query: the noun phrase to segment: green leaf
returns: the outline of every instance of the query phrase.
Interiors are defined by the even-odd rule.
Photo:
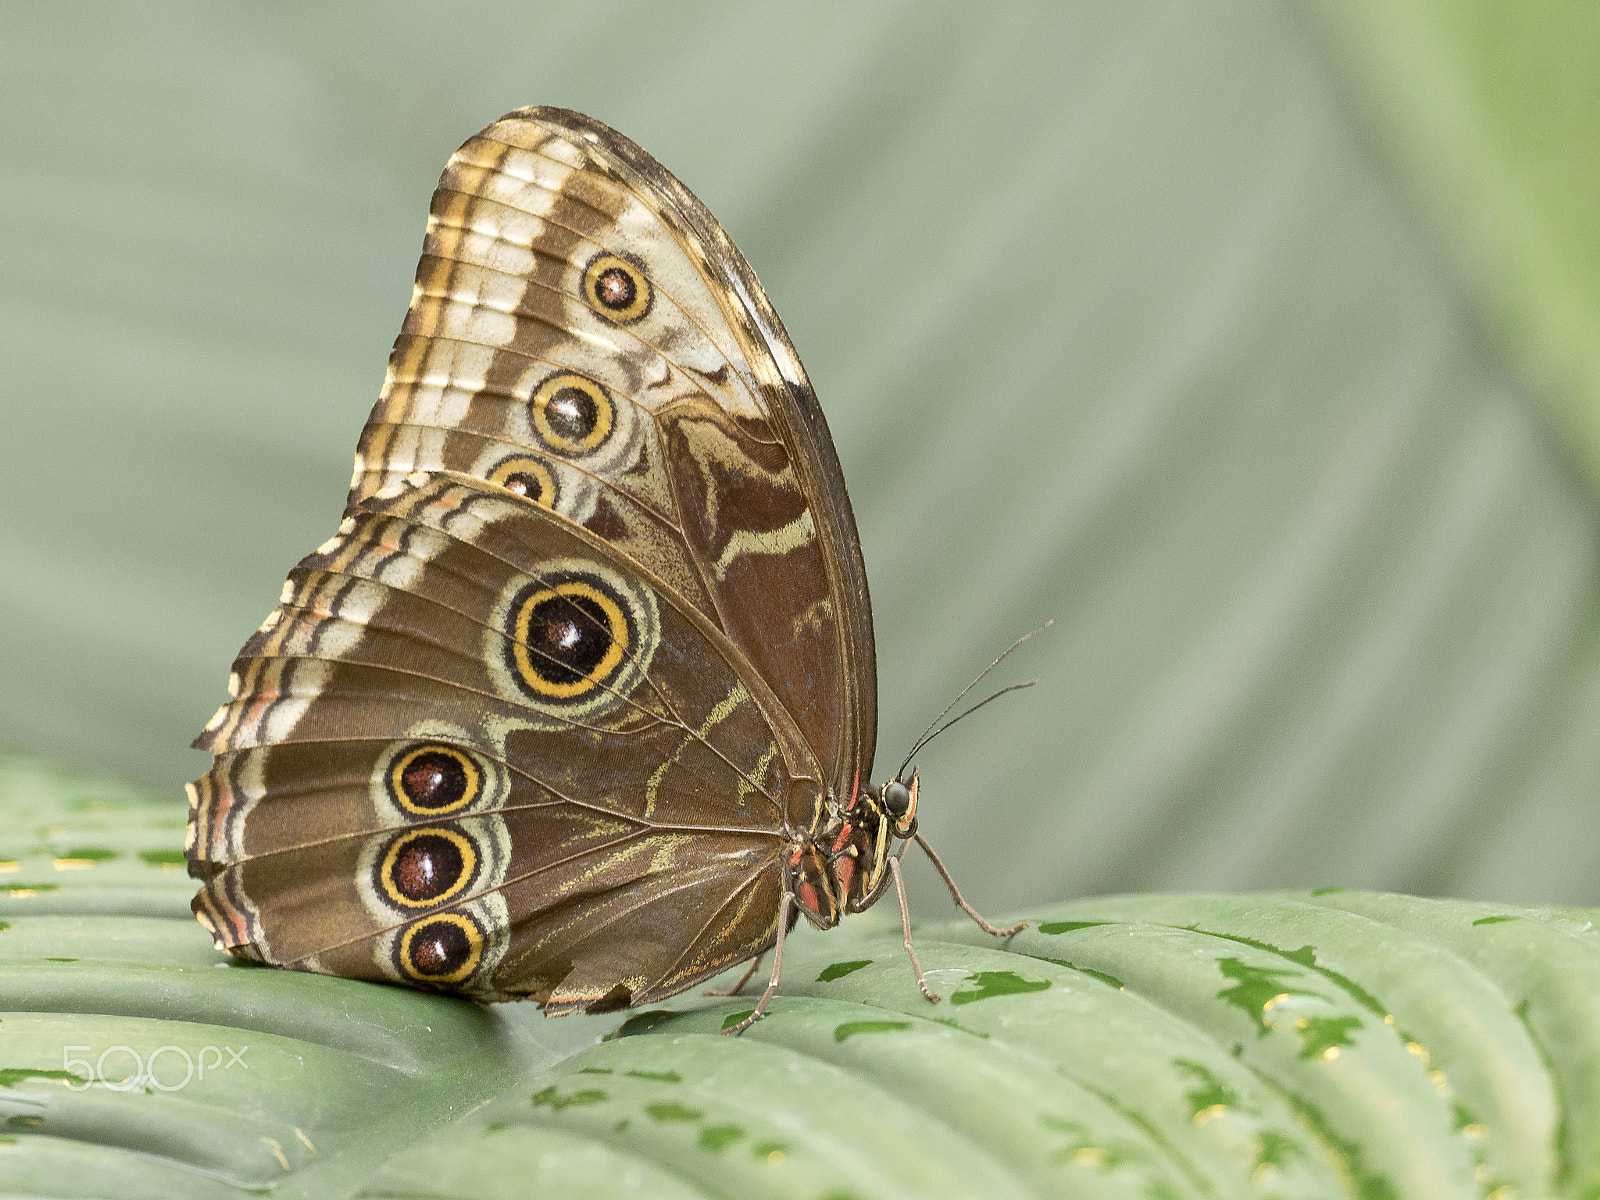
[[[917,931],[918,954],[942,1005],[922,998],[891,922],[860,918],[829,934],[799,927],[789,943],[782,986],[769,1014],[738,1039],[722,1032],[750,1011],[748,1001],[687,994],[646,1013],[545,1021],[531,1004],[490,1007],[379,985],[234,965],[211,949],[183,903],[192,885],[132,851],[147,837],[152,803],[131,788],[0,758],[0,820],[96,824],[96,839],[116,856],[60,872],[58,890],[0,898],[0,1119],[0,1168],[11,1187],[54,1195],[497,1196],[560,1188],[565,1195],[1040,1196],[1287,1196],[1427,1196],[1436,1188],[1579,1196],[1600,1182],[1600,912],[1419,899],[1346,890],[1248,895],[1145,895],[1083,900],[1027,911],[1030,928],[999,942],[963,919]]]

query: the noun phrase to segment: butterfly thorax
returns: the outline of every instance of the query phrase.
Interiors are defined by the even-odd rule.
[[[850,801],[841,805],[831,795],[823,809],[829,816],[819,831],[803,836],[791,846],[788,862],[790,888],[807,919],[818,928],[832,928],[844,913],[859,913],[878,901],[891,882],[888,859],[897,852],[897,844],[915,835],[918,780],[915,772],[907,782],[897,779],[858,791]]]

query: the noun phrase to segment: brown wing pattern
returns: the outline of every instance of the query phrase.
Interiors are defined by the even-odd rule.
[[[215,753],[214,769],[191,786],[190,869],[205,880],[195,910],[223,946],[277,965],[457,990],[483,998],[536,997],[552,1012],[644,1002],[676,992],[768,946],[775,937],[790,778],[817,770],[764,684],[737,668],[712,624],[597,536],[504,490],[466,477],[417,474],[352,506],[336,536],[294,568],[280,604],[240,653],[225,704],[196,744]]]
[[[845,794],[870,768],[877,720],[870,606],[851,511],[821,412],[789,340],[744,258],[700,202],[645,151],[596,121],[561,109],[535,108],[512,113],[470,140],[450,159],[435,193],[411,306],[357,454],[351,500],[371,495],[417,471],[458,471],[507,486],[602,537],[714,623],[790,712],[823,769],[820,782]]]

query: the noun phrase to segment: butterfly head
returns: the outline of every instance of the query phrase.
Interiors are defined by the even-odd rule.
[[[896,777],[869,791],[869,795],[881,811],[884,819],[889,823],[893,836],[900,839],[910,838],[915,834],[919,784],[919,771],[913,767],[909,778]]]

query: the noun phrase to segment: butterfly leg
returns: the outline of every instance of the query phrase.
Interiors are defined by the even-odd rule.
[[[774,964],[768,983],[755,1008],[747,1017],[732,1027],[722,1031],[724,1036],[738,1036],[763,1016],[778,986],[783,960],[783,949],[794,898],[790,891],[784,890],[780,904],[777,926],[777,934],[774,950]]]
[[[932,992],[928,986],[913,947],[908,907],[903,880],[903,875],[899,855],[888,857],[888,864],[892,875],[898,898],[903,928],[903,943],[911,963],[918,986],[929,1001],[937,1003],[942,998],[937,994]]]
[[[1021,922],[1009,928],[999,928],[989,922],[966,902],[945,865],[929,844],[921,835],[917,833],[915,840],[928,857],[947,886],[955,903],[981,928],[986,932],[997,937],[1009,937],[1026,928],[1027,922]]]
[[[702,994],[713,997],[725,997],[739,994],[759,968],[765,956],[764,951],[752,961],[736,983],[729,988],[723,989],[708,989]]]

